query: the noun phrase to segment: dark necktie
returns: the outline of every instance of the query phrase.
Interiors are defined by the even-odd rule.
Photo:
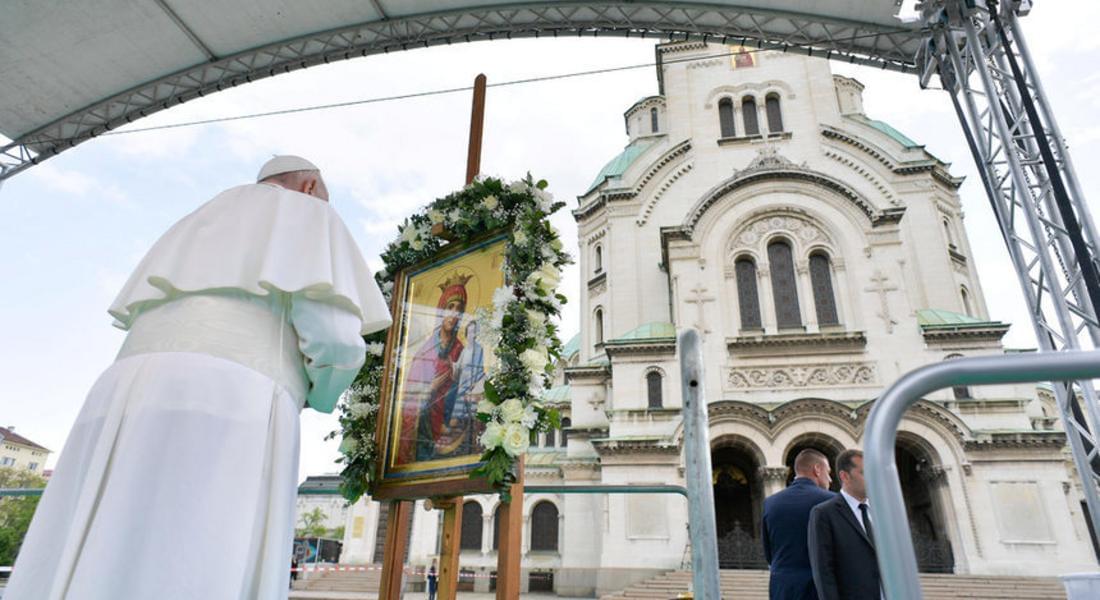
[[[873,533],[868,512],[868,505],[864,503],[860,503],[858,506],[861,513],[862,524],[866,535],[873,548],[875,544]]]

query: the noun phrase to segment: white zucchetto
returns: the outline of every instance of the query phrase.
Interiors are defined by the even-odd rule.
[[[292,155],[278,155],[267,161],[261,168],[257,176],[256,182],[260,182],[269,177],[285,173],[299,171],[320,171],[319,168],[309,161],[301,157]]]

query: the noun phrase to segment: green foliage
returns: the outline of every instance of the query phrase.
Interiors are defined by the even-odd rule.
[[[0,497],[0,565],[12,565],[14,561],[39,501],[39,496],[25,496],[23,497]],[[0,467],[0,488],[44,488],[47,480],[28,470]]]
[[[546,192],[547,181],[527,178],[508,184],[497,178],[481,179],[429,205],[424,211],[408,218],[400,228],[400,234],[381,254],[386,267],[375,276],[388,301],[393,292],[395,275],[405,268],[432,259],[446,243],[431,233],[434,225],[442,227],[452,239],[473,240],[496,231],[508,231],[503,270],[506,284],[494,293],[492,310],[480,309],[476,314],[486,346],[497,358],[494,368],[486,374],[484,400],[479,404],[477,417],[487,428],[480,441],[485,450],[481,464],[471,475],[485,478],[503,494],[516,478],[517,459],[526,452],[531,431],[547,431],[561,427],[557,411],[538,402],[541,391],[551,385],[552,361],[561,355],[561,344],[551,318],[559,315],[566,298],[556,291],[562,267],[571,261],[548,217],[565,205]],[[369,491],[378,472],[378,450],[374,438],[381,392],[386,336],[381,331],[365,338],[368,344],[367,360],[340,406],[341,431],[329,433],[328,440],[341,435],[342,494],[351,503]]]
[[[299,520],[302,526],[296,529],[296,537],[326,537],[328,530],[324,525],[327,516],[320,507],[316,507],[312,510],[299,516]]]

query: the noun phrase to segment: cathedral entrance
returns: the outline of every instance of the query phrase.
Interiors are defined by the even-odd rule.
[[[840,482],[839,477],[835,471],[836,458],[844,449],[843,445],[836,440],[823,434],[811,433],[797,437],[790,446],[783,462],[788,467],[787,486],[791,483],[795,477],[794,468],[795,459],[803,449],[813,449],[819,451],[827,457],[830,466],[833,470],[831,474],[832,481],[829,489],[837,493],[840,489]]]
[[[748,448],[732,445],[716,447],[712,452],[712,474],[718,542],[719,566],[726,569],[756,569],[767,568],[759,535],[762,504],[762,486],[757,476],[759,462]]]
[[[953,554],[937,492],[939,486],[945,485],[943,470],[933,463],[927,451],[915,441],[900,438],[896,447],[896,463],[920,572],[937,573],[952,573],[954,569]]]

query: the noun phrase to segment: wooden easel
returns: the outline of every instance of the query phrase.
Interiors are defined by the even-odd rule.
[[[517,482],[511,486],[512,502],[504,506],[499,532],[497,600],[517,600],[520,592],[520,569],[523,496],[524,462],[521,458],[518,464]],[[443,519],[437,596],[438,600],[455,600],[458,580],[463,496],[428,499],[427,508],[443,510]],[[401,597],[403,567],[408,535],[408,516],[413,504],[408,501],[393,501],[389,512],[379,600],[396,600]],[[479,173],[484,119],[486,76],[480,73],[475,79],[466,175],[466,185],[470,184]],[[433,235],[447,235],[438,225],[432,228]]]

